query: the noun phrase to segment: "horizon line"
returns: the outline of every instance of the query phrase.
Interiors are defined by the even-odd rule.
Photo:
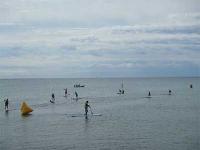
[[[125,76],[123,77],[24,77],[8,78],[0,78],[0,80],[8,80],[23,79],[107,79],[111,78],[115,79],[126,78],[200,78],[200,76],[144,76],[138,77],[140,76],[131,77]]]

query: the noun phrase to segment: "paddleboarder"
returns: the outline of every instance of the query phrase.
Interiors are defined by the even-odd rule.
[[[148,96],[151,96],[151,94],[149,90]]]
[[[54,93],[52,93],[52,98],[51,100],[54,104],[55,100],[55,96]]]
[[[122,92],[120,88],[119,90],[119,94],[123,93]]]
[[[87,117],[88,109],[89,108],[91,108],[88,101],[86,101],[85,104],[85,114]]]
[[[75,94],[77,100],[78,98],[78,94],[75,90]]]
[[[68,92],[66,87],[65,92],[65,98],[67,95]]]
[[[8,98],[4,100],[5,104],[5,110],[8,110],[8,105],[9,103]]]
[[[121,93],[124,94],[124,90],[123,88]]]
[[[170,89],[169,91],[169,95],[171,95],[172,91]]]

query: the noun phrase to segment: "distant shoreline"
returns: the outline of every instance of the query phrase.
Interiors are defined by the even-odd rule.
[[[0,78],[0,80],[20,80],[35,79],[148,79],[163,78],[200,78],[200,76],[169,76],[163,77],[165,76],[160,76],[156,77],[156,76],[154,77],[80,77],[74,78],[68,77],[70,78],[66,77],[68,78],[60,77],[51,77],[51,78],[49,77],[45,78],[47,77],[32,78],[33,77],[27,78]]]

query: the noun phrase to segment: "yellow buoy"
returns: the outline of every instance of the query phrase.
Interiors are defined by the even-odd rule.
[[[27,102],[23,102],[21,106],[21,113],[22,115],[26,115],[33,111],[33,109],[29,107],[26,103]]]

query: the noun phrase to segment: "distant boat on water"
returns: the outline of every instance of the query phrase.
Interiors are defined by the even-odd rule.
[[[81,87],[85,87],[85,85],[75,84],[74,87],[77,88]]]

